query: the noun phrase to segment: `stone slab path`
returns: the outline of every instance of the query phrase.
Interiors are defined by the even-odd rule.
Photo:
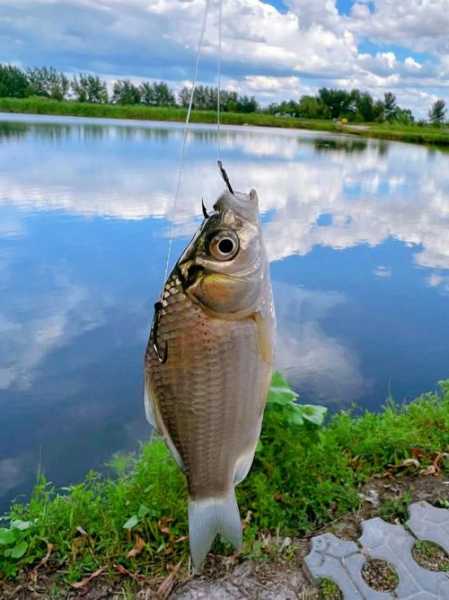
[[[449,510],[436,508],[426,502],[418,502],[410,506],[410,518],[405,527],[388,523],[378,517],[362,522],[362,534],[357,543],[340,539],[328,533],[313,538],[311,551],[305,560],[306,566],[313,580],[317,581],[322,578],[331,579],[341,590],[346,600],[388,600],[394,598],[402,600],[449,600],[449,573],[430,571],[418,565],[413,558],[412,549],[417,540],[426,540],[436,543],[449,553]],[[399,578],[399,584],[393,592],[379,592],[368,586],[362,576],[362,567],[368,558],[384,560],[394,567]]]

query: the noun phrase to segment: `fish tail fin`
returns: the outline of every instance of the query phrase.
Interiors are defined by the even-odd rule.
[[[226,495],[221,497],[214,497],[197,500],[189,499],[188,513],[189,517],[189,535],[191,556],[195,572],[200,572],[203,563],[218,533],[225,537],[238,551],[242,543],[242,529],[239,510],[236,499],[234,487]]]

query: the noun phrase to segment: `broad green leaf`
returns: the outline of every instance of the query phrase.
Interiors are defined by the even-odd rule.
[[[0,530],[0,545],[7,545],[14,544],[16,541],[16,535],[14,531],[10,529],[2,528]]]
[[[9,554],[10,554],[11,558],[18,559],[22,558],[26,552],[28,548],[28,546],[27,542],[23,541],[21,542],[20,542],[10,550]]]
[[[130,517],[123,526],[124,529],[128,529],[130,530],[134,528],[139,522],[139,519],[137,515],[134,515]]]
[[[150,513],[150,509],[146,506],[142,504],[141,504],[138,511],[138,517],[143,518],[149,514]]]
[[[302,412],[303,418],[312,423],[319,426],[323,424],[324,419],[327,413],[327,408],[322,406],[316,405],[302,405]]]
[[[295,401],[298,396],[289,386],[288,382],[284,378],[279,372],[275,372],[273,375],[268,397],[268,404],[283,405],[288,405]]]
[[[32,525],[31,521],[14,520],[12,521],[11,522],[11,529],[25,530],[29,529]]]
[[[279,371],[277,371],[273,373],[272,377],[271,386],[274,387],[278,387],[290,389],[290,387],[287,381]]]
[[[288,418],[288,422],[293,425],[302,425],[304,424],[304,420],[301,411],[292,411]]]

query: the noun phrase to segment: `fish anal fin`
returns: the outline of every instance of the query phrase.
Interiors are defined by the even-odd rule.
[[[247,476],[251,468],[254,458],[262,424],[262,420],[260,420],[256,441],[253,446],[243,452],[239,457],[236,462],[234,470],[234,476],[233,481],[235,486],[242,482]]]

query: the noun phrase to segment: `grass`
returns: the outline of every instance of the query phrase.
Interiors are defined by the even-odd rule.
[[[346,129],[352,133],[364,135],[368,137],[382,139],[437,146],[449,146],[449,127],[439,127],[428,125],[424,126],[415,124],[408,125],[389,123],[383,124],[370,124],[367,131],[357,131],[349,125]]]
[[[388,405],[379,415],[368,412],[358,416],[345,412],[335,415],[323,426],[319,425],[324,415],[323,409],[294,404],[295,394],[286,387],[281,377],[276,375],[271,390],[260,443],[251,474],[238,489],[238,499],[245,527],[243,555],[261,559],[270,552],[260,534],[297,537],[314,531],[347,512],[360,507],[359,487],[375,474],[383,473],[388,466],[400,464],[419,450],[422,467],[432,464],[437,454],[449,450],[449,381],[441,383],[439,392],[426,394],[405,406]],[[0,577],[13,580],[24,570],[45,563],[45,568],[55,569],[66,582],[75,582],[100,568],[112,573],[123,567],[135,573],[151,576],[163,574],[173,565],[188,558],[186,493],[184,479],[161,441],[153,441],[142,446],[137,456],[118,456],[111,462],[116,476],[106,477],[91,472],[82,483],[58,490],[41,476],[28,503],[14,503],[0,530]],[[215,550],[221,553],[228,550],[223,543],[217,542]],[[403,505],[391,507],[391,513],[401,512]]]
[[[439,146],[449,146],[449,129],[441,127],[393,124],[342,125],[330,120],[306,119],[270,115],[263,113],[233,113],[223,112],[221,116],[223,124],[260,126],[280,128],[289,128],[348,133],[359,136]],[[92,104],[73,101],[60,101],[37,97],[22,98],[0,98],[0,112],[86,117],[148,120],[159,121],[185,121],[186,109],[171,107],[153,107],[138,105],[127,106],[107,104]],[[193,111],[191,118],[192,123],[212,124],[216,122],[216,111]]]

